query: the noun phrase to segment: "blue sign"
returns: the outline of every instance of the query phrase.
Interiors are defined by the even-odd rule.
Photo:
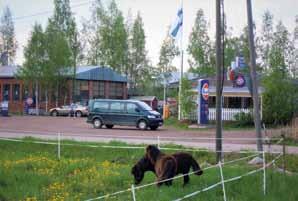
[[[208,106],[209,90],[209,81],[204,79],[200,79],[198,85],[198,101],[197,99],[198,105],[198,124],[208,124],[208,120],[209,110]]]

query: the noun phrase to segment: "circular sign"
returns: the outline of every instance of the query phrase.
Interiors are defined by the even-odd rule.
[[[30,97],[26,99],[27,106],[28,105],[32,105],[33,103],[33,99]]]
[[[207,101],[209,96],[209,87],[208,83],[204,83],[206,84],[203,84],[201,91],[201,92],[203,99]]]
[[[241,87],[243,87],[245,84],[245,80],[243,75],[239,75],[236,77],[235,84],[236,82],[236,86]]]

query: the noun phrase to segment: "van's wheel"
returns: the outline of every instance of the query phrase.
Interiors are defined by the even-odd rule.
[[[144,120],[140,120],[138,123],[138,128],[142,130],[146,130],[148,125],[147,126],[147,122]]]
[[[76,111],[76,114],[75,112],[76,117],[82,117],[82,112],[80,111]]]
[[[107,127],[105,128],[112,129],[114,125],[109,124],[105,125]]]
[[[103,124],[102,125],[102,121],[98,118],[97,118],[93,120],[93,127],[97,129],[101,128]]]
[[[51,112],[51,116],[54,116],[55,117],[59,115],[58,113],[59,112],[55,110]]]
[[[153,130],[157,130],[158,126],[151,126],[150,129]]]

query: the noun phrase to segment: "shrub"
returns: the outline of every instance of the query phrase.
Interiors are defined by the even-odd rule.
[[[236,121],[236,126],[243,127],[248,126],[252,126],[254,124],[253,117],[252,113],[250,112],[248,113],[242,112],[239,113],[234,116],[234,117]]]

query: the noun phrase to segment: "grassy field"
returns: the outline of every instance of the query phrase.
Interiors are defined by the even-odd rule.
[[[61,151],[61,159],[57,161],[57,147],[53,145],[33,144],[28,141],[34,140],[29,138],[26,143],[0,141],[0,201],[22,200],[26,201],[43,200],[50,200],[54,201],[67,200],[84,200],[104,195],[110,193],[129,188],[133,182],[133,178],[130,172],[132,166],[145,152],[141,149],[122,149],[96,148],[77,146],[62,146]],[[263,195],[262,186],[262,172],[241,179],[237,181],[226,184],[227,196],[228,200],[253,201],[261,200],[276,201],[282,200],[293,201],[298,200],[298,191],[296,191],[298,183],[298,175],[286,176],[271,169],[268,169],[267,180],[268,191],[266,196]],[[145,188],[136,190],[136,199],[144,201],[163,201],[175,199],[204,188],[220,181],[219,168],[214,168],[205,171],[201,177],[190,175],[190,184],[182,188],[182,178],[175,180],[172,187],[163,186],[159,189],[155,185]],[[240,175],[259,167],[248,166],[246,162],[239,162],[225,166],[223,170],[225,179]],[[211,190],[200,194],[188,200],[199,200],[210,201],[223,200],[222,195],[222,188],[219,186]],[[194,157],[202,164],[215,164],[214,154],[203,152],[193,152]],[[298,164],[298,156],[287,156],[287,166],[289,170],[297,170]],[[104,200],[132,200],[131,192],[126,192],[114,197],[110,196]],[[147,173],[142,184],[154,182],[155,176],[151,173]],[[225,156],[225,161],[232,160],[246,155],[230,154]],[[125,145],[118,142],[113,142],[108,145]],[[79,145],[83,143],[74,142],[70,142]],[[70,143],[65,141],[62,143]]]

